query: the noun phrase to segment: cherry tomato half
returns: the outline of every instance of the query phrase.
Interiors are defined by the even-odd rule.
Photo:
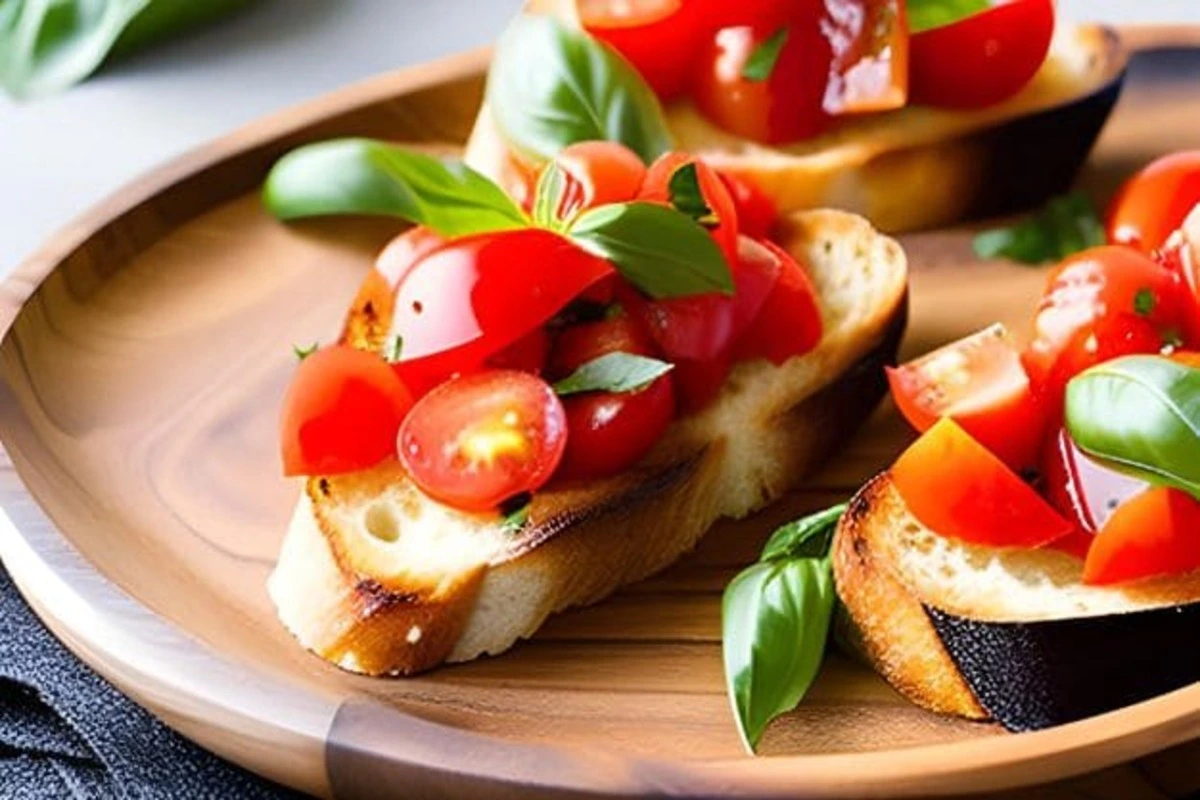
[[[478,368],[485,360],[550,319],[588,287],[615,273],[609,262],[589,254],[555,233],[538,229],[523,229],[456,239],[428,254],[413,265],[398,286],[390,334],[402,337],[401,361],[395,365],[407,385],[419,391],[451,376]]]
[[[1151,163],[1127,181],[1116,194],[1108,209],[1107,232],[1109,243],[1128,245],[1150,253],[1163,246],[1172,233],[1181,227],[1185,219],[1200,202],[1200,149],[1167,155]]]
[[[1011,467],[1018,470],[1036,464],[1044,429],[1043,414],[1020,360],[1020,353],[1003,325],[994,325],[899,367],[886,369],[893,399],[902,414],[917,431],[924,432],[942,417],[951,417],[974,438]]]
[[[548,383],[528,373],[508,370],[488,370],[448,380],[417,402],[399,430],[399,457],[412,480],[424,493],[450,506],[469,511],[488,511],[515,495],[536,491],[550,479],[562,458],[567,438],[567,423],[562,404]]]
[[[566,176],[566,185],[558,211],[559,218],[567,218],[581,210],[601,205],[632,200],[639,193],[647,172],[646,167],[634,152],[620,143],[605,141],[588,141],[574,144],[563,149],[554,159]]]
[[[331,475],[369,468],[396,454],[396,435],[402,421],[414,403],[410,393],[389,365],[377,354],[340,345],[323,348],[308,356],[301,362],[285,395],[280,423],[281,456],[285,475]]]
[[[693,98],[699,110],[719,127],[741,137],[768,144],[796,141],[816,135],[827,127],[830,119],[824,108],[825,94],[833,56],[829,40],[821,33],[818,4],[804,4],[788,26],[782,27],[772,22],[722,28],[714,34],[699,59]],[[763,80],[745,76],[744,71],[752,56],[779,35],[786,37],[769,73]]]
[[[1107,585],[1159,576],[1184,574],[1200,569],[1200,524],[1200,503],[1182,491],[1166,488],[1153,488],[1133,497],[1117,508],[1096,537],[1087,555],[1083,576],[1084,584]]]
[[[1142,352],[1155,352],[1183,330],[1185,318],[1180,279],[1149,257],[1130,248],[1109,246],[1090,249],[1069,257],[1051,274],[1034,320],[1034,337],[1023,359],[1036,388],[1040,389],[1050,403],[1060,405],[1064,384],[1084,367],[1121,355]]]
[[[1072,523],[1062,517],[1027,484],[951,419],[943,418],[927,431],[899,457],[890,471],[895,486],[913,515],[932,531],[947,537],[985,546],[1035,548],[1068,536],[1074,529]]]
[[[709,231],[731,264],[737,258],[739,227],[736,205],[730,191],[715,170],[693,155],[680,152],[669,152],[660,157],[650,166],[638,196],[639,200],[670,205],[671,198],[670,182],[678,170],[687,165],[694,164],[698,183],[705,202],[717,221]]]
[[[704,24],[702,3],[695,0],[576,0],[580,19],[587,31],[619,52],[633,65],[656,93],[665,100],[679,95],[686,88]]]
[[[978,108],[996,104],[1014,95],[1028,84],[1046,59],[1054,29],[1054,0],[1006,0],[993,4],[991,8],[949,24],[912,34],[910,41],[910,93],[913,102],[956,109]]]
[[[568,428],[568,443],[558,475],[570,479],[593,479],[617,474],[640,460],[659,440],[674,417],[675,407],[673,379],[669,372],[642,389],[631,392],[588,392],[563,398]],[[578,325],[565,329],[557,340],[552,360],[552,368],[558,377],[564,377],[584,364],[609,353],[622,352],[646,356],[656,355],[653,344],[642,330],[626,315]]]

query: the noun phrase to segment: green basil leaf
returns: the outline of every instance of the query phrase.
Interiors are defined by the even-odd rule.
[[[974,251],[982,258],[1005,258],[1022,263],[1037,264],[1060,260],[1087,248],[1103,244],[1105,240],[1104,230],[1094,206],[1086,195],[1077,192],[1053,198],[1031,217],[1010,227],[981,232],[974,238]]]
[[[525,214],[499,186],[460,162],[443,160],[370,139],[347,138],[331,140],[300,147],[281,158],[269,173],[263,189],[264,204],[273,215],[284,220],[332,214],[355,214],[395,216],[426,226],[447,237],[519,228],[529,224]]]
[[[708,206],[699,182],[698,171],[695,162],[690,162],[674,170],[668,182],[668,188],[670,203],[676,210],[686,215],[703,226],[710,227],[718,225],[720,221],[712,209]]]
[[[623,143],[648,163],[671,148],[670,137],[658,98],[632,66],[617,53],[584,32],[567,27],[553,17],[541,15],[519,15],[499,41],[488,79],[487,96],[492,115],[505,138],[520,151],[547,160],[572,143],[593,140],[609,140]]]
[[[740,573],[726,589],[722,606],[723,654],[726,682],[743,742],[753,752],[770,720],[796,706],[814,680],[823,658],[835,599],[831,565],[828,558],[803,558],[759,563]]]
[[[781,27],[767,39],[754,48],[744,64],[741,73],[743,78],[750,81],[759,82],[768,80],[788,39],[789,31],[787,27]]]
[[[672,364],[652,358],[621,352],[613,352],[601,356],[582,365],[569,376],[555,383],[553,387],[556,393],[562,396],[585,392],[600,391],[619,393],[637,391],[673,369]]]
[[[561,230],[564,226],[564,221],[560,215],[563,205],[564,194],[567,188],[567,175],[557,163],[552,161],[543,168],[536,188],[532,215],[535,224],[553,230]]]
[[[907,0],[907,10],[909,30],[912,34],[953,23],[991,7],[991,0]]]
[[[823,557],[828,553],[831,539],[839,521],[847,506],[843,503],[779,527],[772,535],[764,547],[760,560],[765,561],[782,558]]]
[[[1200,371],[1160,356],[1127,356],[1104,363],[1083,372],[1068,383],[1066,394],[1066,425],[1072,439],[1083,452],[1119,470],[1158,485],[1178,488],[1200,498]]]
[[[643,202],[603,205],[577,216],[567,235],[583,248],[612,262],[627,280],[649,296],[656,299],[714,292],[733,294],[734,287],[729,267],[722,252],[705,229],[684,214],[666,206]]]
[[[0,87],[16,98],[30,98],[61,90],[87,78],[106,61],[205,23],[248,4],[248,0],[63,0],[0,0]]]

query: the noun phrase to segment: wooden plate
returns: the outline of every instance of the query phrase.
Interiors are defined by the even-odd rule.
[[[331,135],[359,134],[433,143],[463,141],[477,107],[485,52],[373,80],[263,122],[188,155],[135,183],[64,231],[0,287],[0,430],[16,469],[0,472],[0,555],[38,614],[73,650],[139,702],[203,746],[276,780],[322,795],[365,796],[387,786],[404,795],[497,797],[605,795],[842,796],[983,792],[1057,780],[1146,756],[1200,735],[1200,685],[1114,713],[1037,734],[1007,735],[990,726],[935,717],[908,705],[866,669],[833,656],[804,705],[772,727],[758,760],[742,755],[724,695],[718,631],[720,590],[776,523],[844,497],[902,447],[904,431],[886,407],[809,488],[750,521],[720,525],[678,566],[591,609],[562,615],[510,653],[407,680],[368,680],[340,672],[301,650],[277,624],[264,587],[298,487],[277,477],[275,411],[293,364],[291,344],[331,335],[372,255],[397,227],[383,221],[282,226],[263,215],[255,191],[271,161],[296,143]],[[1014,265],[973,263],[966,231],[907,237],[913,274],[910,352],[919,352],[998,318],[1022,328],[1044,272]],[[1194,145],[1200,104],[1200,50],[1141,53],[1085,182],[1101,196],[1137,165],[1164,151]],[[1072,784],[1111,797],[1132,797],[1154,783],[1171,795],[1200,782],[1182,751]]]

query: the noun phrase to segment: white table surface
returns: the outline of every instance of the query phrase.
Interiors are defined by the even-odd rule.
[[[5,275],[57,229],[141,172],[262,115],[308,99],[364,77],[485,44],[494,38],[522,0],[264,0],[248,11],[204,31],[146,52],[63,94],[27,104],[15,104],[0,95],[0,276]],[[1074,18],[1126,22],[1200,22],[1200,0],[1059,0],[1060,13]]]

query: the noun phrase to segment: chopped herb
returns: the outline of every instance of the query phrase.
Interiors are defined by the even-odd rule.
[[[789,33],[787,27],[782,27],[755,48],[751,53],[744,65],[741,73],[743,78],[750,81],[761,82],[769,79],[774,69],[783,48],[787,42]]]
[[[974,241],[974,250],[980,258],[1005,258],[1022,263],[1037,264],[1060,260],[1074,253],[1105,243],[1104,231],[1094,206],[1086,195],[1077,192],[1054,198],[1032,216],[1010,227],[988,230],[977,235]]]
[[[306,347],[293,344],[293,351],[296,357],[299,361],[303,361],[314,353],[319,349],[319,343],[314,341]]]
[[[398,334],[391,337],[388,345],[386,359],[389,363],[396,363],[400,361],[403,349],[403,337]]]
[[[1152,290],[1144,287],[1138,290],[1134,297],[1134,310],[1137,315],[1144,317],[1148,317],[1153,311],[1156,304],[1155,297]]]
[[[517,495],[502,503],[499,510],[502,517],[501,528],[507,533],[516,533],[523,529],[528,522],[532,496],[526,492]]]
[[[668,186],[670,202],[673,207],[705,227],[714,227],[720,223],[719,218],[707,204],[699,182],[697,165],[693,162],[684,165],[675,170],[669,180]]]

